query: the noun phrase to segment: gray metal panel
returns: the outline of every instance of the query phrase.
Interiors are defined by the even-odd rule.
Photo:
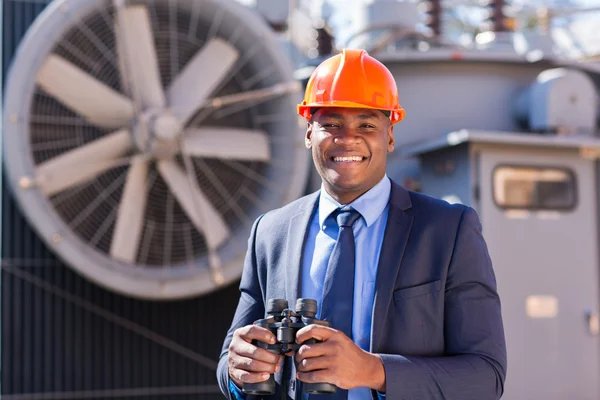
[[[465,143],[479,143],[497,145],[516,145],[525,147],[553,149],[589,150],[593,152],[600,152],[600,139],[584,135],[561,136],[557,135],[549,135],[521,132],[486,131],[461,129],[437,136],[429,139],[416,141],[408,144],[402,147],[402,155],[407,157],[416,156],[441,149],[446,147],[459,145]]]
[[[469,149],[467,143],[462,145],[457,146],[426,154],[421,160],[421,173],[420,184],[422,192],[432,196],[450,201],[453,196],[459,199],[462,204],[473,206],[473,184],[471,180],[471,175],[472,171],[469,156]]]
[[[513,108],[517,95],[529,86],[545,65],[529,64],[501,64],[447,60],[443,62],[387,63],[396,80],[398,86],[401,105],[406,109],[406,117],[395,129],[397,139],[400,145],[431,138],[435,138],[444,133],[462,129],[477,130],[516,131],[522,129],[513,116]]]
[[[540,72],[561,65],[570,65],[567,61],[545,60],[537,62],[526,62],[522,56],[503,53],[460,51],[453,49],[432,49],[426,52],[406,51],[377,54],[380,60],[389,67],[395,78],[399,90],[400,102],[407,112],[405,119],[395,127],[395,136],[399,150],[416,143],[436,139],[447,133],[464,129],[470,130],[516,132],[526,128],[516,119],[517,97],[533,83]],[[418,164],[410,152],[396,151],[389,156],[388,170],[391,177],[401,182],[408,176],[417,178],[420,172]],[[600,69],[585,66],[587,72],[598,86]]]
[[[526,55],[511,51],[493,51],[489,52],[483,51],[464,49],[459,49],[452,47],[443,47],[439,48],[432,48],[425,52],[415,51],[398,51],[385,49],[375,55],[381,61],[385,63],[403,62],[404,63],[429,61],[430,62],[471,62],[486,63],[493,62],[499,64],[527,64],[540,66],[544,68],[565,67],[571,67],[584,70],[592,74],[600,74],[600,64],[596,64],[592,62],[582,62],[576,59],[566,59],[550,55],[544,55],[544,58],[534,62],[530,61]]]
[[[501,148],[488,145],[481,149],[481,205],[480,212],[485,235],[494,264],[503,310],[509,360],[505,399],[510,400],[540,399],[557,400],[561,399],[596,400],[600,397],[600,337],[591,335],[586,324],[586,311],[599,309],[599,289],[597,212],[594,161],[582,159],[571,152],[559,149],[553,151],[517,148]],[[568,167],[577,175],[578,203],[574,211],[552,212],[503,211],[494,204],[491,185],[492,169],[500,163]],[[556,317],[550,312],[543,318],[533,318],[526,308],[527,296],[551,296],[549,304],[556,299],[558,307]]]
[[[394,127],[397,148],[401,150],[413,143],[439,138],[443,134],[463,129],[498,131],[518,131],[522,128],[513,116],[516,97],[531,84],[540,72],[552,66],[549,62],[525,63],[519,59],[509,60],[505,54],[478,53],[469,59],[468,54],[461,59],[456,59],[457,52],[445,51],[443,55],[435,50],[431,52],[400,52],[393,56],[382,56],[382,60],[390,69],[396,80],[399,91],[400,103],[406,111],[406,118]],[[419,177],[418,165],[412,156],[402,151],[397,151],[389,155],[389,166],[390,176],[401,182],[406,176]]]
[[[68,398],[161,399],[222,399],[221,394],[198,394],[205,385],[217,390],[214,369],[200,365],[199,355],[207,357],[216,363],[222,341],[231,320],[238,296],[236,284],[203,298],[184,301],[160,303],[135,300],[109,292],[90,283],[60,261],[46,248],[26,222],[7,187],[2,185],[2,268],[1,307],[1,398],[9,400],[19,394],[65,392],[81,392]],[[44,3],[3,0],[2,32],[3,82],[11,59],[27,27],[44,7]],[[27,395],[19,398],[35,399],[43,397]]]

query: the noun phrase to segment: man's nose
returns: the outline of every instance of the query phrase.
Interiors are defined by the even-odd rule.
[[[362,142],[362,137],[355,131],[357,130],[345,128],[340,130],[337,135],[333,139],[335,143],[341,145],[351,145],[358,144]]]

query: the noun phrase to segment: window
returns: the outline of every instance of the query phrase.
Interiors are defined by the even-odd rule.
[[[499,207],[507,209],[552,210],[566,210],[574,208],[576,203],[576,180],[572,171],[564,168],[560,168],[529,166],[497,166],[493,172],[493,192],[494,200]]]

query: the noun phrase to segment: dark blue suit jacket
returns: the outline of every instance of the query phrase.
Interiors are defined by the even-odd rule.
[[[386,397],[391,400],[402,399],[428,400],[435,399],[478,400],[497,399],[501,397],[506,374],[506,350],[500,304],[492,265],[477,214],[473,209],[462,205],[455,205],[421,194],[409,191],[392,182],[389,214],[378,267],[371,336],[371,352],[381,355],[386,375]],[[300,292],[300,274],[302,251],[309,224],[318,204],[318,191],[268,213],[256,221],[252,229],[240,287],[241,297],[230,329],[224,342],[217,373],[220,388],[229,397],[228,385],[227,352],[234,330],[265,317],[264,303],[270,298],[286,298],[293,307]],[[293,383],[289,381],[290,395],[294,397]],[[277,382],[281,381],[281,372],[276,375]],[[273,398],[281,398],[278,392]]]

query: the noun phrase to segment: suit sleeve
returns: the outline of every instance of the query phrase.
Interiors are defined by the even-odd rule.
[[[262,215],[254,222],[248,242],[248,247],[243,268],[242,278],[240,284],[240,297],[234,317],[223,344],[218,364],[217,373],[217,378],[219,386],[223,394],[230,400],[237,399],[239,394],[232,394],[230,391],[230,380],[228,370],[228,348],[231,342],[234,331],[239,328],[251,324],[258,319],[263,318],[264,314],[264,304],[259,281],[256,252],[256,236],[258,225]]]
[[[497,292],[496,281],[486,243],[482,235],[482,227],[476,212],[471,208],[465,208],[458,227],[446,283],[445,300],[445,337],[446,357],[419,357],[385,354],[380,354],[386,375],[386,394],[388,398],[399,399],[489,400],[501,398],[503,391],[506,374],[507,359],[500,300]]]

